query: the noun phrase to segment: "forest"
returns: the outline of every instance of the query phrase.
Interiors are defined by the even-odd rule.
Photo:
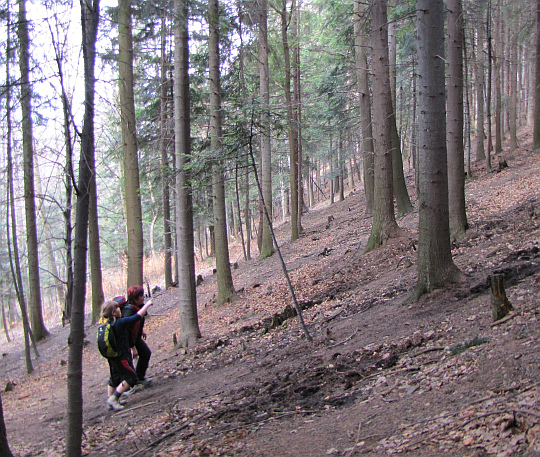
[[[21,0],[2,4],[0,42],[4,49],[0,62],[5,78],[0,105],[3,115],[3,169],[1,211],[7,228],[0,236],[3,332],[8,345],[23,344],[24,371],[30,376],[40,364],[39,348],[59,326],[69,332],[66,358],[65,455],[83,455],[83,363],[89,327],[97,323],[103,301],[141,284],[150,296],[173,290],[177,310],[174,348],[189,352],[199,350],[207,337],[200,324],[201,305],[224,309],[242,298],[243,289],[235,280],[235,268],[247,263],[255,276],[265,260],[281,264],[294,314],[307,341],[313,339],[281,249],[309,237],[306,219],[324,204],[332,208],[361,193],[363,201],[353,216],[369,223],[368,235],[358,248],[360,257],[385,249],[404,236],[403,218],[417,214],[414,271],[404,302],[412,307],[427,295],[464,281],[464,272],[454,260],[456,246],[466,238],[471,226],[465,185],[479,174],[503,172],[524,143],[518,132],[531,132],[532,150],[540,149],[540,2],[524,0],[382,0],[182,1],[102,1]],[[0,422],[0,455],[11,455],[3,418]],[[212,282],[216,296],[202,303],[198,286]],[[326,228],[337,225],[329,213]]]

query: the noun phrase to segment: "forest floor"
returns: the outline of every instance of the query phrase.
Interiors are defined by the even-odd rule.
[[[277,254],[266,260],[239,261],[232,278],[239,296],[231,303],[217,308],[215,278],[208,274],[197,290],[200,325],[203,337],[196,349],[174,349],[173,334],[179,334],[175,289],[157,294],[145,328],[153,354],[149,371],[155,385],[127,397],[126,410],[110,413],[105,406],[108,368],[95,346],[96,326],[87,326],[88,345],[84,349],[84,456],[286,456],[363,455],[380,456],[398,453],[414,456],[540,456],[540,152],[532,150],[530,129],[520,133],[521,149],[492,158],[495,165],[504,158],[509,166],[500,172],[486,172],[484,164],[475,165],[473,177],[466,182],[467,215],[470,226],[465,238],[452,247],[454,261],[464,274],[463,282],[422,297],[418,303],[404,304],[416,284],[417,210],[397,220],[404,234],[376,251],[361,255],[370,233],[372,219],[364,217],[364,197],[361,191],[351,192],[343,202],[321,204],[303,216],[304,231],[299,240],[290,244],[288,223],[276,228],[278,239],[312,342],[307,340],[297,318],[288,319],[275,328],[267,330],[292,302]],[[16,456],[64,455],[66,416],[67,328],[57,327],[38,347],[41,356],[32,374],[26,376],[21,342],[1,343],[0,380],[15,387],[1,394],[10,447]],[[489,280],[493,273],[505,273],[507,295],[515,310],[511,319],[493,326]]]

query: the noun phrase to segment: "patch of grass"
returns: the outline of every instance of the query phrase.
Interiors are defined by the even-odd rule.
[[[463,344],[458,344],[450,348],[450,351],[452,355],[456,355],[463,352],[472,347],[481,345],[482,344],[489,342],[490,339],[477,336],[475,338]]]

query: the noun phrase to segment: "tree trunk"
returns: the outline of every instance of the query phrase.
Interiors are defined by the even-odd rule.
[[[361,120],[362,144],[364,159],[364,185],[366,202],[365,215],[370,217],[373,213],[374,195],[374,152],[371,113],[371,100],[368,77],[368,68],[366,52],[367,44],[367,31],[363,31],[361,25],[365,20],[364,16],[366,8],[360,0],[355,0],[354,4],[355,14],[354,20],[355,52],[356,71],[360,98]]]
[[[462,239],[468,226],[465,205],[465,172],[464,168],[463,103],[463,37],[462,5],[460,0],[447,0],[448,57],[447,94],[447,119],[448,171],[450,235],[452,241],[458,241]]]
[[[261,131],[260,140],[261,168],[261,177],[263,197],[269,216],[270,220],[273,220],[271,159],[270,116],[269,62],[268,57],[268,32],[267,28],[268,14],[268,7],[267,0],[260,0],[259,5],[259,22],[258,26],[259,44],[259,82]],[[261,259],[271,256],[274,252],[273,242],[270,229],[267,222],[262,217],[262,235],[260,253]]]
[[[176,23],[175,32],[175,77],[174,81],[175,119],[176,176],[177,236],[178,263],[177,267],[178,275],[180,322],[181,332],[178,344],[183,347],[193,347],[201,336],[198,322],[196,292],[193,223],[193,214],[192,195],[189,165],[191,150],[190,123],[189,64],[188,3],[181,0],[175,0],[174,5]]]
[[[443,0],[417,0],[418,58],[420,80],[419,89],[419,110],[421,114],[419,121],[419,233],[417,266],[418,270],[418,282],[409,300],[415,301],[423,294],[444,286],[458,277],[459,271],[452,261],[449,228],[447,156],[446,144],[445,63],[440,56],[444,55],[444,17]]]
[[[8,442],[6,428],[4,419],[2,401],[0,395],[0,457],[12,457],[13,455],[9,447]]]
[[[510,51],[509,55],[510,61],[508,79],[509,77],[510,94],[509,121],[510,151],[514,151],[518,146],[517,134],[518,116],[517,84],[518,74],[518,62],[517,37],[511,30],[520,30],[520,25],[517,20],[514,19],[514,27],[509,27],[509,45]],[[508,24],[512,24],[511,20]]]
[[[118,63],[119,75],[120,109],[122,133],[125,195],[126,203],[126,217],[128,238],[127,259],[127,287],[143,284],[143,237],[142,214],[140,195],[139,168],[137,149],[136,124],[134,100],[133,57],[133,46],[131,16],[131,0],[118,0],[119,59]]]
[[[475,69],[476,105],[477,109],[476,124],[476,131],[477,135],[476,146],[476,161],[482,161],[486,159],[484,141],[485,136],[484,121],[485,123],[484,106],[485,101],[484,92],[485,87],[484,44],[484,28],[482,19],[483,9],[479,5],[477,23],[478,21],[477,36],[476,59],[473,55],[473,61],[476,61]]]
[[[298,160],[296,138],[296,130],[294,124],[294,117],[291,92],[291,73],[290,52],[288,40],[288,35],[289,17],[287,13],[287,0],[282,0],[282,8],[279,12],[281,19],[281,29],[284,58],[284,79],[285,101],[287,109],[288,135],[289,143],[290,165],[290,199],[291,221],[291,241],[297,240],[299,236],[298,225]],[[291,10],[291,14],[295,13]]]
[[[83,369],[84,316],[85,310],[87,259],[88,225],[90,198],[94,159],[94,99],[95,79],[94,75],[95,55],[95,48],[99,18],[99,0],[88,1],[81,1],[81,14],[85,88],[85,105],[81,143],[81,154],[79,164],[79,177],[77,189],[77,197],[74,254],[74,279],[72,317],[68,345],[69,349],[67,375],[67,401],[66,456],[77,457],[81,455],[83,416],[82,373]]]
[[[211,146],[214,156],[213,177],[212,181],[214,228],[218,294],[218,303],[222,304],[231,300],[234,294],[234,289],[231,271],[227,235],[224,181],[221,156],[222,138],[220,66],[219,43],[220,32],[219,19],[219,11],[218,0],[209,0],[208,7],[209,37],[209,68],[210,90],[210,111],[211,115],[210,128]]]
[[[534,84],[535,88],[534,93],[534,122],[533,145],[534,149],[540,149],[540,0],[537,0],[536,5],[536,38],[535,75],[535,79]]]
[[[29,56],[29,39],[28,22],[26,16],[26,0],[19,0],[18,30],[20,55],[19,63],[21,76],[20,99],[22,118],[23,155],[24,161],[24,193],[26,224],[26,231],[29,283],[29,300],[28,304],[30,313],[31,326],[34,337],[38,341],[48,335],[43,318],[42,310],[39,268],[39,261],[34,184],[34,153],[33,144],[31,96]]]
[[[396,234],[399,229],[395,220],[393,196],[392,171],[392,156],[391,119],[393,111],[391,93],[388,89],[390,84],[389,75],[387,4],[386,0],[371,0],[371,6],[373,61],[373,122],[375,161],[374,213],[371,233],[364,252],[368,252],[385,244],[387,240]]]
[[[17,230],[17,218],[15,204],[14,181],[12,151],[12,121],[11,90],[12,84],[10,74],[10,63],[12,56],[11,35],[10,33],[11,21],[8,21],[7,32],[7,53],[6,76],[6,121],[7,125],[6,130],[7,190],[8,209],[7,218],[7,241],[9,253],[10,266],[13,283],[18,302],[20,307],[23,327],[25,358],[27,373],[31,373],[33,369],[30,350],[30,333],[31,333],[23,284],[18,245]],[[8,2],[8,14],[10,13]]]
[[[503,49],[501,25],[501,0],[498,0],[495,26],[496,50],[494,60],[495,82],[495,145],[495,154],[502,152],[503,130],[502,107],[502,87],[503,57]]]
[[[90,268],[90,273],[92,297],[92,324],[95,324],[99,319],[102,305],[104,302],[104,294],[102,282],[101,255],[100,248],[99,223],[97,197],[97,193],[96,172],[92,173],[91,182],[89,208],[89,246]],[[95,152],[91,152],[94,162],[91,166],[95,171]]]
[[[404,175],[400,136],[397,127],[396,67],[396,47],[395,22],[390,22],[388,26],[389,44],[389,76],[392,101],[392,110],[390,122],[391,130],[392,158],[392,166],[393,188],[394,196],[396,200],[398,216],[400,217],[405,215],[412,211],[413,207],[407,189]]]
[[[160,79],[160,147],[161,170],[162,192],[163,226],[164,248],[164,276],[165,288],[170,289],[172,282],[172,239],[170,221],[171,223],[170,192],[171,178],[170,178],[168,150],[170,145],[168,124],[169,116],[169,102],[168,98],[169,80],[167,76],[168,64],[166,53],[167,36],[166,17],[164,12],[162,17],[161,28],[161,57],[160,68],[161,72]]]
[[[513,307],[507,297],[505,290],[504,274],[495,274],[490,277],[491,296],[491,300],[493,320],[497,321],[504,318],[508,314],[513,311]]]

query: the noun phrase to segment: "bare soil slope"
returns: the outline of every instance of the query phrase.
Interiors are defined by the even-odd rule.
[[[147,323],[148,342],[153,351],[150,370],[155,385],[128,397],[125,411],[110,413],[105,406],[108,366],[95,347],[95,326],[88,327],[84,364],[84,454],[91,456],[194,456],[211,455],[262,456],[387,455],[395,453],[418,456],[540,455],[540,415],[538,381],[540,377],[540,152],[531,151],[530,132],[522,132],[521,149],[504,157],[510,166],[498,173],[487,173],[480,164],[466,185],[470,231],[453,249],[454,261],[466,276],[461,284],[429,294],[413,305],[403,304],[416,284],[417,211],[397,221],[406,234],[374,252],[361,256],[371,228],[371,218],[363,218],[363,192],[352,192],[342,203],[325,204],[305,215],[303,237],[291,245],[287,224],[277,228],[282,251],[313,342],[307,341],[296,318],[283,320],[283,313],[291,300],[277,256],[264,260],[241,261],[232,276],[239,296],[233,303],[216,308],[214,277],[207,276],[198,291],[201,330],[204,336],[198,347],[186,351],[173,348],[173,334],[179,332],[175,289],[158,294]],[[2,394],[10,447],[18,456],[63,455],[66,391],[67,329],[53,328],[50,337],[39,345],[41,356],[34,374],[25,376],[22,343],[1,344],[1,381],[16,384],[13,390]],[[488,276],[497,272],[505,273],[508,298],[515,309],[514,318],[493,326]]]

